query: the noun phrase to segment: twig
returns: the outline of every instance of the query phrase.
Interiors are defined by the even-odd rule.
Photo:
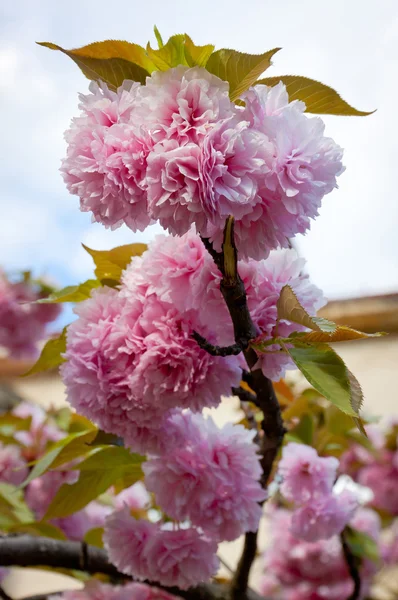
[[[231,387],[233,395],[238,397],[240,401],[246,403],[250,402],[256,405],[257,403],[257,396],[247,390],[242,388],[243,387]]]
[[[361,580],[359,570],[359,566],[357,557],[353,554],[349,545],[346,538],[345,532],[343,531],[340,536],[344,556],[348,571],[351,578],[353,582],[354,588],[352,593],[347,600],[357,600],[360,598],[361,590]]]
[[[204,244],[222,275],[220,288],[233,322],[235,343],[243,348],[246,361],[251,372],[246,379],[256,395],[256,404],[262,411],[264,416],[261,425],[263,434],[260,444],[261,464],[263,472],[261,482],[265,489],[272,471],[273,464],[283,440],[285,431],[279,405],[271,381],[265,377],[260,369],[252,371],[257,361],[257,356],[254,350],[249,347],[249,342],[257,336],[258,332],[249,312],[244,284],[238,273],[238,262],[237,251],[234,239],[234,219],[230,216],[226,222],[222,252],[216,252],[208,239],[202,238]],[[257,533],[248,532],[245,538],[244,549],[233,581],[231,594],[232,600],[243,600],[247,591],[248,581],[251,567],[256,555],[257,545]]]
[[[198,332],[194,331],[192,334],[192,336],[196,341],[200,347],[213,356],[218,356],[225,357],[235,355],[239,355],[242,351],[242,347],[237,344],[233,344],[229,346],[215,346],[210,343],[202,336]]]
[[[132,579],[121,573],[109,562],[105,550],[85,544],[83,551],[81,542],[58,540],[49,538],[32,536],[23,534],[15,536],[0,536],[0,566],[38,567],[43,566],[84,571],[91,574],[98,573],[108,575],[115,581],[123,583]],[[163,589],[185,600],[227,600],[229,596],[229,588],[225,585],[214,583],[202,584],[184,591],[174,588],[166,588],[152,582],[144,582],[151,586]],[[248,591],[247,600],[263,600],[256,592]],[[8,598],[3,600],[12,600]]]

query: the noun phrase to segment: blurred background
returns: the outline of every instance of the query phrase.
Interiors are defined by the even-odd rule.
[[[396,109],[398,52],[398,3],[394,0],[335,0],[332,4],[312,0],[269,2],[262,0],[202,0],[198,4],[181,0],[120,0],[116,3],[87,0],[22,0],[0,3],[0,104],[1,112],[0,181],[2,212],[0,223],[0,265],[9,272],[32,269],[36,276],[46,276],[58,286],[72,285],[92,276],[91,258],[81,249],[81,242],[97,250],[137,241],[147,242],[161,229],[157,225],[137,235],[124,227],[112,232],[90,222],[90,216],[78,210],[78,198],[67,193],[58,169],[65,150],[63,133],[77,112],[78,92],[86,92],[89,84],[73,62],[65,56],[35,45],[35,41],[51,41],[69,49],[104,39],[124,39],[145,45],[149,38],[154,43],[153,28],[155,22],[166,40],[171,34],[187,32],[197,44],[213,43],[218,47],[231,47],[255,54],[279,46],[283,48],[266,75],[297,74],[320,80],[336,89],[349,103],[361,110],[378,110],[371,117],[325,117],[326,133],[345,149],[346,172],[339,178],[340,188],[325,198],[320,214],[307,236],[295,239],[295,247],[307,260],[308,273],[331,301],[322,314],[332,319],[366,331],[387,330],[389,337],[339,346],[338,350],[361,383],[366,396],[365,411],[387,418],[397,412],[396,371],[398,360],[398,209],[395,165],[398,161],[398,113]],[[1,402],[7,402],[20,396],[46,405],[63,403],[63,389],[56,372],[25,379],[18,377],[28,365],[5,359],[0,360]],[[71,320],[71,307],[66,308],[54,328],[59,329]]]

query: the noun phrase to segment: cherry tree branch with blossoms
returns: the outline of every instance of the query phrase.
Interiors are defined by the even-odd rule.
[[[76,319],[45,346],[31,373],[59,366],[67,397],[76,414],[69,415],[62,431],[31,407],[22,406],[0,423],[1,439],[12,444],[0,447],[1,481],[0,500],[8,514],[0,529],[54,535],[57,539],[23,536],[0,538],[0,564],[51,565],[101,573],[125,586],[89,581],[82,591],[62,593],[62,600],[162,600],[258,600],[247,585],[257,550],[257,536],[270,481],[275,474],[276,502],[265,507],[279,529],[264,556],[269,578],[261,583],[265,596],[294,600],[322,598],[329,562],[336,571],[327,590],[328,600],[361,599],[376,568],[379,521],[373,511],[361,511],[356,495],[348,490],[336,492],[339,462],[312,433],[320,411],[319,430],[330,420],[322,403],[337,411],[344,430],[365,429],[359,414],[362,398],[360,384],[328,343],[369,337],[364,333],[318,318],[315,313],[327,301],[304,272],[304,262],[290,246],[289,238],[305,233],[344,170],[342,148],[324,134],[323,120],[305,113],[362,115],[329,87],[306,78],[288,76],[260,79],[278,48],[256,55],[194,44],[188,35],[173,35],[165,45],[156,29],[159,50],[114,40],[69,51],[49,42],[42,45],[70,56],[91,81],[89,94],[80,96],[79,113],[65,134],[68,150],[60,168],[68,190],[79,197],[81,211],[92,213],[92,219],[111,229],[124,225],[136,232],[157,221],[170,235],[157,236],[149,245],[132,244],[107,251],[86,249],[95,261],[95,278],[52,294],[49,298],[33,295],[30,310],[17,304],[20,287],[0,286],[0,314],[14,316],[2,343],[14,353],[29,346],[29,338],[15,344],[14,323],[32,313],[28,337],[38,342],[51,315],[40,309],[44,303],[75,302]],[[323,399],[314,409],[306,398],[289,398],[282,414],[283,399],[274,390],[287,369],[298,367]],[[229,583],[218,582],[219,544],[244,537],[244,549]],[[231,391],[239,397],[247,419],[220,427],[203,409],[216,408]],[[308,581],[308,564],[299,564],[300,555],[315,560],[319,554],[320,573]],[[365,547],[356,568],[357,547]],[[372,470],[362,475],[370,482],[375,475]]]
[[[250,341],[257,337],[257,330],[250,315],[244,284],[238,273],[238,253],[234,238],[234,220],[231,216],[226,222],[222,252],[216,252],[208,239],[202,239],[206,248],[209,252],[222,274],[220,288],[233,323],[236,346],[242,349],[248,366],[250,370],[256,365],[258,359],[254,350],[248,346]],[[263,418],[261,425],[263,435],[260,441],[260,448],[262,472],[261,485],[266,488],[278,450],[282,446],[285,430],[282,419],[280,406],[271,381],[258,369],[250,372],[249,376],[252,388],[256,394],[256,403],[263,413]],[[244,549],[236,570],[232,585],[232,597],[237,600],[244,597],[248,584],[251,567],[256,555],[257,547],[257,532],[248,532],[245,536]]]
[[[121,583],[132,579],[120,572],[109,561],[106,551],[81,542],[58,540],[27,535],[0,536],[0,564],[4,566],[13,566],[28,567],[43,566],[81,571],[91,574],[100,573],[111,577],[112,581]],[[226,600],[229,596],[229,587],[224,584],[212,583],[201,584],[188,590],[180,590],[176,588],[169,588],[148,582],[144,582],[148,585],[154,586],[182,599],[187,600]],[[259,600],[263,597],[249,589],[248,594],[240,597],[249,600]]]

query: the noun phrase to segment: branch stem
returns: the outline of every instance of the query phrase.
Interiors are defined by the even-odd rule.
[[[261,484],[266,489],[272,470],[273,464],[283,440],[285,432],[279,404],[271,381],[265,377],[260,368],[253,370],[257,362],[256,352],[249,346],[250,341],[258,336],[258,331],[251,317],[247,301],[245,286],[238,272],[238,261],[237,250],[234,239],[234,219],[230,216],[226,222],[222,252],[215,251],[209,239],[201,238],[204,244],[222,275],[220,289],[225,301],[233,323],[235,344],[242,348],[250,373],[245,375],[256,396],[256,404],[261,410],[264,416],[261,424],[262,434],[260,441],[260,449],[262,472]],[[257,533],[247,532],[244,547],[232,584],[231,593],[231,600],[242,600],[246,597],[250,572],[257,550]]]

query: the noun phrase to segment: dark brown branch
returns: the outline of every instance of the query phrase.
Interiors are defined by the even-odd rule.
[[[84,571],[91,574],[98,573],[104,574],[121,583],[126,582],[131,579],[117,570],[109,561],[105,550],[75,541],[66,541],[28,535],[0,536],[0,566],[38,567],[43,566]],[[214,583],[208,583],[183,591],[176,588],[161,588],[186,600],[227,600],[229,596],[229,590],[227,586]],[[246,596],[242,596],[240,600],[262,600],[260,596],[251,590]],[[161,587],[154,583],[146,582],[150,586]]]
[[[238,397],[241,402],[245,402],[246,403],[250,402],[256,405],[257,403],[257,398],[254,394],[247,390],[242,388],[243,387],[231,387],[233,395]]]
[[[242,351],[242,347],[237,344],[233,344],[229,346],[222,347],[213,345],[207,341],[207,340],[197,332],[195,330],[192,334],[192,336],[198,344],[200,348],[204,349],[208,353],[213,356],[219,356],[223,357],[235,355],[239,355]]]
[[[343,531],[340,536],[344,556],[348,571],[351,578],[353,582],[354,588],[352,593],[347,600],[357,600],[360,598],[361,590],[361,581],[359,569],[359,562],[357,557],[353,554],[345,536],[345,532]]]
[[[244,284],[238,273],[238,262],[237,251],[234,240],[234,218],[228,217],[225,228],[222,253],[216,252],[208,239],[203,239],[204,244],[222,275],[220,288],[233,322],[235,343],[243,348],[245,358],[251,373],[246,375],[250,386],[256,394],[256,404],[262,411],[264,416],[261,424],[262,436],[260,443],[261,464],[263,472],[261,482],[265,489],[272,472],[273,463],[282,444],[285,431],[279,405],[271,381],[265,377],[260,369],[252,370],[258,360],[255,352],[249,345],[251,340],[257,337],[258,332],[249,312]],[[237,568],[232,587],[232,600],[241,600],[245,597],[251,567],[256,555],[257,547],[257,533],[249,532],[246,536],[243,552]]]

